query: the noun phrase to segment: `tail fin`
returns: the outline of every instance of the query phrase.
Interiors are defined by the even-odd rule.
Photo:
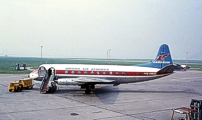
[[[170,52],[168,45],[164,44],[160,46],[158,53],[156,58],[149,63],[137,65],[140,66],[149,67],[158,68],[162,68],[169,65],[173,65],[173,64]]]

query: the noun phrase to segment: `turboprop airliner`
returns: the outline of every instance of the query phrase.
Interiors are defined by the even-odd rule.
[[[142,82],[152,80],[159,78],[164,77],[173,73],[174,69],[174,68],[171,56],[168,45],[164,44],[160,46],[158,53],[155,59],[149,63],[132,66],[110,65],[98,65],[76,64],[43,64],[39,66],[38,70],[33,71],[29,76],[32,78],[40,80],[40,77],[42,81],[40,89],[40,92],[53,92],[57,89],[57,85],[77,85],[84,89],[86,94],[90,93],[92,89],[95,89],[95,85],[98,84],[112,84],[115,86],[122,84],[131,83]]]

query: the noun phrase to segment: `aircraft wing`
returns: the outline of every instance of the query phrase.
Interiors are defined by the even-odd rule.
[[[77,79],[72,80],[75,82],[82,83],[109,83],[115,81],[113,80],[109,80],[98,78],[85,77],[81,77]]]

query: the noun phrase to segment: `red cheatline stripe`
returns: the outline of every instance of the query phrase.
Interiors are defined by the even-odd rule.
[[[77,75],[106,75],[121,76],[152,76],[156,75],[156,72],[126,72],[122,71],[124,72],[116,71],[85,71],[71,70],[65,71],[67,70],[56,70],[56,74],[62,74]]]

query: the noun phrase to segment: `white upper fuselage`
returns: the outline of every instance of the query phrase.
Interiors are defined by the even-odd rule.
[[[44,64],[39,66],[43,66],[47,69],[52,67],[56,69],[56,70],[69,71],[107,71],[105,72],[110,71],[127,72],[156,72],[160,70],[161,69],[148,67],[131,66],[127,66],[113,65],[94,65],[78,64]]]

